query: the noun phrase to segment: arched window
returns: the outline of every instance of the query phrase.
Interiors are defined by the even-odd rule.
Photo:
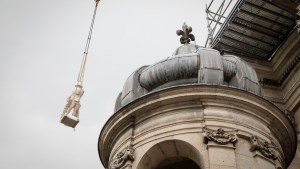
[[[183,157],[175,157],[177,158],[172,158],[166,159],[161,162],[156,169],[200,169],[200,168],[193,160]]]
[[[200,154],[200,153],[194,146],[187,142],[179,140],[167,140],[156,144],[149,149],[145,153],[141,159],[138,164],[137,169],[199,169],[204,168],[204,163],[203,159]]]

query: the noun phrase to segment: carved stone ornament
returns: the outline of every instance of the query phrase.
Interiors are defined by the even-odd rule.
[[[220,128],[216,130],[206,129],[208,128],[203,128],[205,132],[206,135],[204,137],[204,143],[206,144],[209,142],[207,141],[212,141],[218,144],[224,145],[229,143],[233,143],[237,142],[237,136],[236,134],[237,130],[229,131],[224,131],[224,129]]]
[[[274,151],[271,149],[269,148],[276,148],[269,143],[265,141],[260,140],[257,136],[251,136],[250,141],[251,145],[250,150],[251,152],[256,151],[262,152],[261,153],[262,155],[268,158],[272,158],[270,159],[276,160],[278,158]]]
[[[119,169],[124,166],[127,161],[134,161],[134,150],[132,146],[127,146],[127,147],[118,153],[115,158],[111,160],[110,167],[110,169]]]
[[[180,39],[181,44],[189,44],[190,41],[195,41],[195,37],[192,33],[191,35],[192,29],[192,27],[186,25],[186,23],[184,23],[182,27],[182,30],[177,30],[176,33],[179,37],[181,35],[182,37]]]

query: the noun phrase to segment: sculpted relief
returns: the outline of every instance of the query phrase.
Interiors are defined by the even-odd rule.
[[[115,158],[112,159],[110,165],[110,169],[119,169],[124,166],[127,161],[134,161],[134,150],[132,146],[127,146],[127,147],[118,153]]]
[[[204,132],[205,130],[204,143],[206,144],[209,142],[207,141],[212,141],[218,144],[225,145],[229,143],[236,143],[237,141],[237,137],[236,132],[237,132],[236,130],[230,131],[225,131],[224,129],[220,128],[216,130],[206,129],[208,128],[203,128]]]
[[[269,143],[265,141],[260,140],[257,136],[251,136],[250,141],[251,145],[250,150],[251,152],[255,151],[259,151],[262,155],[268,158],[270,158],[274,160],[276,160],[278,158],[274,150],[272,150],[272,148],[276,148],[277,147],[273,146]]]

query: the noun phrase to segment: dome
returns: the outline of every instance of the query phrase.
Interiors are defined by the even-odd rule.
[[[238,57],[233,55],[221,55],[217,50],[206,48],[191,44],[184,44],[175,51],[172,57],[167,58],[149,66],[145,66],[141,67],[132,73],[127,79],[123,87],[123,89],[116,100],[115,111],[126,105],[136,99],[150,92],[152,92],[166,88],[180,85],[197,84],[216,85],[220,85],[237,88],[253,93],[261,97],[261,90],[255,70],[247,63]]]
[[[142,66],[135,71],[127,78],[122,91],[117,98],[115,106],[115,112],[129,103],[151,92],[153,92],[167,88],[182,85],[194,85],[198,84],[207,85],[219,85],[237,88],[253,93],[261,97],[261,90],[255,70],[247,63],[238,57],[233,55],[222,55],[216,50],[208,48],[204,48],[194,44],[190,44],[190,39],[194,41],[194,37],[191,33],[191,27],[182,27],[187,31],[177,31],[177,34],[182,36],[180,40],[183,45],[176,49],[173,55],[149,66]]]

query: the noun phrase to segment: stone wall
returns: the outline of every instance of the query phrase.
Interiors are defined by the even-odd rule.
[[[296,134],[292,124],[282,111],[266,100],[258,96],[242,90],[223,86],[195,85],[187,85],[167,89],[148,94],[138,99],[117,111],[108,121],[105,125],[100,135],[98,145],[100,158],[104,166],[109,169],[130,168],[137,169],[158,168],[164,160],[168,160],[172,163],[180,159],[190,159],[203,169],[283,169],[291,163],[296,149]]]

